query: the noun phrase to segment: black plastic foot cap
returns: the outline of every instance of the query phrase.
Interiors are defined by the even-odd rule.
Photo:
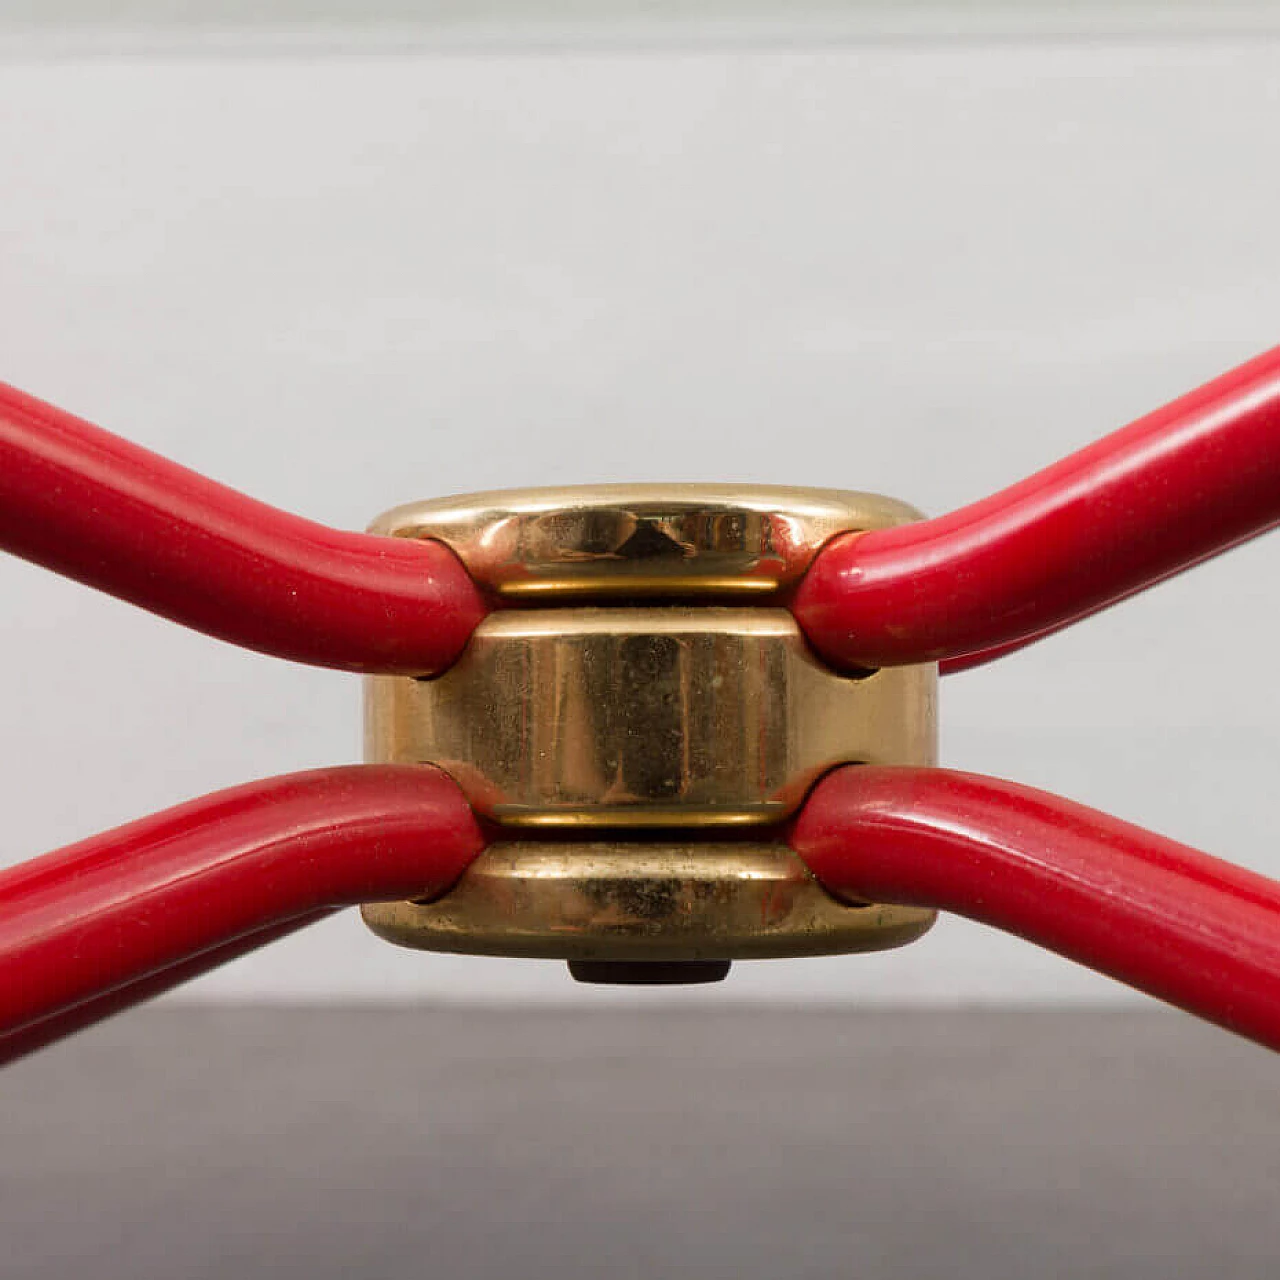
[[[704,984],[722,981],[729,973],[731,965],[729,960],[671,961],[613,961],[569,960],[568,965],[571,976],[578,982],[593,984],[636,985],[681,985]]]

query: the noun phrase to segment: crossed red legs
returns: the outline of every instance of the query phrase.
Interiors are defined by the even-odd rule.
[[[12,1059],[349,904],[444,894],[485,844],[464,796],[445,774],[425,766],[350,766],[261,781],[206,797],[0,872],[0,1062]],[[837,669],[938,661],[944,673],[966,669],[1029,643],[1280,524],[1280,347],[1004,491],[937,520],[837,538],[821,550],[789,605],[812,645]],[[1276,1049],[1280,1047],[1280,884],[1080,805],[1013,783],[941,769],[845,767],[822,780],[789,830],[790,844],[834,895],[947,909],[1013,932]],[[451,665],[490,606],[456,558],[440,544],[335,531],[259,503],[0,384],[0,547],[217,638],[289,659],[352,671],[430,675]]]

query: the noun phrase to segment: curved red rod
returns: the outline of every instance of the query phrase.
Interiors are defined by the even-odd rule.
[[[815,648],[836,666],[862,668],[941,660],[944,670],[959,670],[987,661],[1116,602],[1280,523],[1280,348],[1276,348],[1018,484],[949,515],[906,526],[838,537],[820,551],[798,589],[792,606],[798,622]]]
[[[7,1035],[0,1035],[0,1068],[111,1016],[159,995],[330,915],[330,911],[322,910],[301,916],[271,928],[247,935],[107,992],[25,1026]]]
[[[429,766],[345,766],[288,775],[215,793],[0,872],[0,1036],[7,1036],[210,951],[327,908],[374,900],[436,896],[449,888],[486,842],[464,797],[450,777]]]
[[[427,675],[449,667],[486,611],[482,596],[455,555],[441,543],[338,531],[255,501],[0,383],[0,548],[214,637],[283,658],[347,670]]]
[[[1280,884],[1089,808],[1031,788],[995,779],[947,770],[851,766],[828,775],[814,790],[790,833],[792,846],[827,889],[843,899],[885,901],[945,909],[1019,935],[1274,1049],[1280,1049]]]

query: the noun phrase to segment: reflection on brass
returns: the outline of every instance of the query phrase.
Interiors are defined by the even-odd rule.
[[[509,826],[706,827],[776,823],[795,811],[818,776],[840,763],[921,764],[934,760],[934,668],[891,668],[861,679],[838,676],[814,658],[791,615],[783,609],[705,606],[500,611],[484,621],[455,667],[433,680],[374,676],[368,684],[366,759],[436,763],[456,779],[478,811]]]
[[[701,961],[869,950],[910,942],[932,923],[931,911],[875,905],[852,908],[828,896],[768,825],[793,813],[822,772],[844,762],[927,764],[934,760],[936,667],[896,668],[854,678],[830,671],[812,654],[783,603],[821,545],[840,532],[890,527],[917,518],[913,509],[887,499],[828,490],[639,485],[479,494],[399,508],[374,523],[375,533],[445,541],[502,606],[481,624],[455,667],[432,680],[373,676],[366,685],[366,757],[374,761],[435,763],[456,778],[474,806],[512,837],[490,847],[441,901],[366,905],[363,915],[375,932],[403,945],[428,949],[607,962]]]
[[[875,905],[854,908],[838,902],[823,890],[785,844],[672,840],[656,844],[615,840],[607,842],[519,842],[495,844],[480,856],[452,891],[437,902],[368,904],[361,909],[365,920],[380,937],[407,947],[453,952],[562,959],[658,960],[745,959],[876,950],[903,944],[926,932],[935,913],[917,908]]]
[[[485,492],[408,505],[389,511],[370,526],[373,532],[411,538],[436,538],[450,545],[476,579],[502,596],[542,599],[629,597],[765,598],[798,581],[819,548],[838,532],[895,526],[920,518],[908,505],[874,495],[832,490],[781,487],[637,484]]]

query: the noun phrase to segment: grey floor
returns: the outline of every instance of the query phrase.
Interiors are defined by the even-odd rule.
[[[1215,1030],[1167,1013],[603,1012],[158,1010],[137,1011],[0,1073],[0,1276],[137,1280],[215,1277],[557,1277],[915,1277],[1274,1277],[1280,1264],[1280,1060]]]

